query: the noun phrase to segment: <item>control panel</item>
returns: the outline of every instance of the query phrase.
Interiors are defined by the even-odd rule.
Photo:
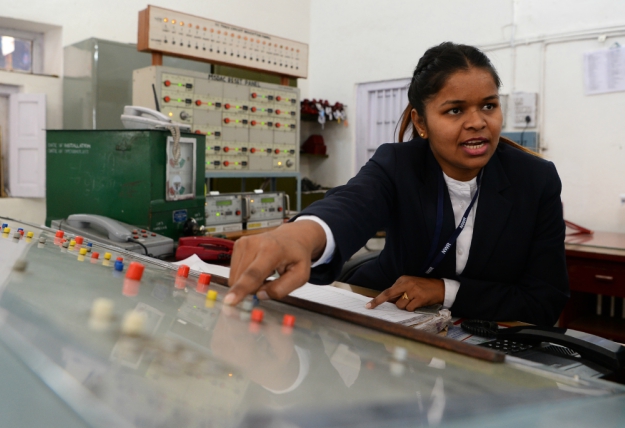
[[[173,120],[190,124],[194,133],[206,135],[205,170],[264,172],[299,172],[299,89],[254,81],[159,66],[152,66],[133,71],[133,105],[156,109],[154,89],[161,111]]]
[[[246,230],[255,229],[267,227],[278,226],[284,222],[285,214],[289,209],[288,204],[288,196],[283,192],[268,192],[270,193],[248,194],[244,194],[244,219],[246,222]]]
[[[210,233],[242,230],[243,226],[243,200],[242,196],[238,194],[214,195],[207,194],[206,197],[206,219],[205,223],[206,225],[205,230]]]
[[[213,63],[226,64],[251,69],[275,73],[280,75],[306,78],[308,71],[308,45],[248,29],[184,13],[153,6],[147,8],[139,12],[138,50],[144,52],[160,52],[172,55],[203,60]]]

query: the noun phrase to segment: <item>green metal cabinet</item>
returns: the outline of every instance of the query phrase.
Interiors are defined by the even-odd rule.
[[[196,139],[195,198],[173,201],[166,201],[166,140],[170,135],[169,131],[146,130],[47,130],[47,159],[46,163],[47,197],[46,225],[50,225],[51,220],[64,218],[73,213],[99,214],[176,239],[181,236],[185,221],[192,218],[204,226],[205,210],[204,177],[205,147],[205,136],[193,134],[182,134],[182,136]]]

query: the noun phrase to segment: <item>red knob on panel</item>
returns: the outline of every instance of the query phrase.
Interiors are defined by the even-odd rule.
[[[76,244],[80,245],[83,244],[84,240],[84,238],[80,236],[76,236],[75,239]]]
[[[196,100],[195,104],[198,106],[201,106],[202,105],[202,101],[200,100]]]
[[[250,152],[253,153],[257,152],[256,151],[256,149],[255,148],[251,148]]]
[[[257,309],[253,309],[251,313],[251,320],[254,322],[258,323],[262,322],[264,316],[264,312],[260,309],[256,308]]]
[[[228,103],[227,103],[224,105],[225,109],[230,109],[231,105]]]
[[[165,80],[167,81],[164,81],[164,85],[167,87],[168,87],[172,84],[171,83],[169,80]]]
[[[282,212],[283,208],[281,207],[279,207],[277,208],[278,212]]]
[[[145,266],[140,263],[136,262],[131,262],[129,266],[126,274],[126,278],[129,279],[138,281],[142,279],[141,278],[143,274]]]
[[[280,152],[279,148],[278,150],[277,148],[275,151],[276,154],[279,154]]]
[[[256,98],[257,96],[257,94],[255,93],[253,93],[251,94],[252,98]]]
[[[224,147],[223,151],[227,153],[228,151],[229,153],[229,147]]]
[[[281,124],[280,123],[276,123],[275,126],[276,128],[280,128],[281,126]]]
[[[207,273],[201,273],[198,279],[198,284],[209,285],[212,277],[211,274]]]
[[[165,96],[164,99],[165,102],[170,102],[171,98],[169,96]]]
[[[201,134],[201,131],[200,130],[196,130],[195,133],[196,134]]]
[[[281,110],[278,109],[274,112],[279,115],[280,113],[281,115]]]
[[[234,213],[238,216],[241,215],[241,211],[239,210],[238,210]]]
[[[230,123],[230,119],[229,118],[225,118],[224,121],[226,124]]]
[[[289,314],[285,314],[283,318],[283,325],[287,327],[293,327],[295,322],[295,318],[294,316]]]
[[[257,110],[257,108],[256,107],[252,107],[251,110],[252,112],[256,112]]]
[[[254,126],[258,123],[256,121],[252,120],[251,123],[252,126]]]
[[[180,266],[177,272],[177,276],[187,278],[189,274],[190,268],[189,266],[185,265],[180,265]]]
[[[277,96],[276,99],[276,101],[281,101],[282,97],[281,99],[281,96]]]
[[[59,230],[55,233],[55,237],[59,238],[63,238],[64,234],[64,231],[60,230]]]
[[[228,167],[230,163],[229,162],[229,161],[225,161],[224,160],[223,165],[227,167],[227,165]]]

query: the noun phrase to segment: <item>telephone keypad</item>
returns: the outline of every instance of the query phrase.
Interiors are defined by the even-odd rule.
[[[480,344],[479,346],[486,347],[497,350],[506,354],[510,355],[518,353],[535,347],[536,345],[518,342],[512,340],[504,339],[496,339],[496,340]]]

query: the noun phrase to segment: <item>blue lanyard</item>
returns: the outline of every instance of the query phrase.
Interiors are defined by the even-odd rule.
[[[461,232],[463,231],[471,211],[479,195],[481,185],[481,181],[483,173],[483,168],[480,172],[477,179],[477,190],[469,206],[463,215],[458,226],[439,253],[436,256],[436,250],[440,237],[443,221],[444,183],[443,172],[439,168],[438,184],[437,219],[434,238],[428,256],[427,260],[422,270],[426,274],[430,274],[440,263],[449,249],[453,246]]]

